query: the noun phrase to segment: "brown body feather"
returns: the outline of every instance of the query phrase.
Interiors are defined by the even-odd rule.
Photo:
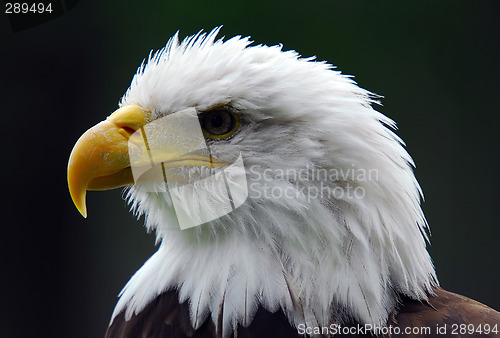
[[[500,337],[499,333],[493,332],[495,328],[500,331],[500,313],[480,303],[466,297],[446,291],[440,288],[435,288],[435,296],[429,298],[429,302],[420,302],[406,298],[402,299],[398,311],[389,319],[386,331],[380,332],[380,336],[407,337]],[[178,293],[172,290],[163,293],[138,314],[126,321],[123,312],[117,315],[106,334],[106,338],[146,338],[221,337],[222,333],[216,327],[209,318],[204,323],[196,332],[190,325],[188,303],[178,304]],[[265,337],[280,338],[303,337],[296,328],[292,327],[282,312],[272,313],[260,308],[257,312],[251,324],[247,327],[239,327],[237,333],[231,337]],[[348,337],[364,337],[372,335],[354,333],[334,336]],[[360,327],[355,324],[347,324],[342,327]],[[408,327],[413,332],[405,333]],[[486,334],[488,327],[490,332]],[[470,333],[473,328],[474,334]],[[329,335],[319,335],[323,337]]]

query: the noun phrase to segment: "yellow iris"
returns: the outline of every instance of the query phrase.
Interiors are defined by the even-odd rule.
[[[227,110],[218,108],[220,109],[214,109],[200,114],[200,121],[203,133],[207,137],[215,140],[219,140],[226,139],[233,135],[240,125],[240,121],[237,115]]]

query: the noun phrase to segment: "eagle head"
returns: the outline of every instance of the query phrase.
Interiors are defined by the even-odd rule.
[[[159,249],[131,279],[123,290],[113,316],[125,311],[125,319],[139,313],[156,297],[167,290],[177,290],[180,303],[188,303],[191,325],[195,330],[207,320],[214,321],[226,336],[239,325],[248,326],[260,307],[270,312],[283,311],[292,325],[326,325],[351,321],[384,325],[401,296],[424,300],[437,283],[432,262],[426,250],[427,225],[420,206],[421,192],[412,170],[413,162],[394,132],[394,122],[372,108],[378,97],[356,85],[352,78],[342,74],[329,64],[300,57],[295,51],[283,51],[281,46],[252,45],[248,38],[217,39],[218,28],[207,34],[197,34],[180,42],[177,35],[170,39],[165,48],[151,55],[138,69],[116,112],[84,134],[76,144],[69,161],[68,180],[71,194],[79,210],[86,216],[85,191],[127,186],[127,198],[136,215],[145,215],[145,227],[156,232]]]

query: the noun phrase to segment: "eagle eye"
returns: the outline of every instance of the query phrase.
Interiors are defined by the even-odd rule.
[[[212,139],[225,139],[229,137],[238,129],[239,125],[239,120],[237,116],[231,112],[227,110],[218,108],[220,109],[214,109],[200,114],[200,121],[203,132],[206,136]]]

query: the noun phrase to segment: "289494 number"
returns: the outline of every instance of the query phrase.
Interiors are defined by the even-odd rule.
[[[481,325],[467,324],[452,324],[451,330],[451,335],[462,335],[466,334],[470,335],[483,334],[488,334],[492,333],[497,334],[499,333],[498,324],[493,325],[485,324]]]
[[[24,14],[31,13],[35,14],[52,13],[53,9],[51,3],[46,4],[42,3],[31,3],[33,4],[25,3],[5,3],[5,14]]]

